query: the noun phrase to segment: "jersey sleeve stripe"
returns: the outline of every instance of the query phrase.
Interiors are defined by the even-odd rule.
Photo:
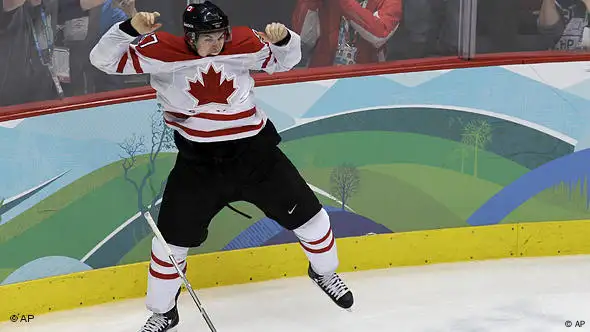
[[[135,68],[136,73],[141,74],[143,73],[143,70],[139,61],[139,59],[135,49],[132,47],[129,48],[131,56],[131,57],[133,64],[134,70]]]
[[[264,124],[264,120],[261,120],[259,124],[236,127],[224,129],[215,130],[211,131],[204,131],[192,129],[181,125],[175,122],[165,119],[165,122],[169,125],[178,128],[182,130],[188,134],[195,137],[207,138],[214,137],[225,136],[238,134],[250,131],[258,130],[262,128]]]
[[[117,69],[117,73],[123,73],[126,63],[127,65],[128,57],[128,53],[126,52],[121,58],[118,64]]]
[[[266,68],[268,65],[273,55],[272,51],[269,47],[268,50],[269,48],[269,54],[268,56],[263,63],[262,68]]]

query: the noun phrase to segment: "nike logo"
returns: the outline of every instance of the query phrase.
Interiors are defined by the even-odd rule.
[[[293,212],[297,206],[297,204],[295,204],[292,209],[288,211],[288,213],[289,215],[293,213]]]

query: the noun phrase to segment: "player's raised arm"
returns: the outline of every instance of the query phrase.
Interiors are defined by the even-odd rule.
[[[259,36],[261,43],[265,44],[259,52],[255,53],[255,62],[252,69],[257,70],[263,70],[268,73],[281,72],[288,71],[298,64],[301,60],[301,40],[298,34],[290,30],[280,23],[271,23],[266,26],[265,32],[254,32]]]
[[[163,70],[164,64],[157,60],[150,58],[149,53],[157,53],[153,50],[158,48],[158,36],[153,32],[162,26],[156,19],[161,15],[157,12],[139,12],[130,19],[114,25],[105,33],[90,53],[90,60],[93,65],[104,72],[110,74],[131,74],[154,73]],[[137,46],[131,44],[138,36],[143,36]]]

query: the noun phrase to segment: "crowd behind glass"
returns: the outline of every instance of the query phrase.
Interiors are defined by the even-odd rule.
[[[109,76],[99,71],[89,63],[88,54],[99,38],[114,24],[130,17],[138,11],[157,11],[161,13],[162,30],[182,36],[181,19],[187,0],[2,0],[4,5],[0,14],[0,107],[147,85],[150,79],[145,75],[121,76]],[[458,55],[460,11],[461,0],[212,0],[227,12],[233,26],[247,25],[260,30],[269,22],[282,22],[301,35],[304,55],[297,69],[303,68],[373,63],[406,59]],[[505,52],[557,50],[582,53],[590,43],[588,16],[589,0],[477,0],[475,50],[477,54]]]

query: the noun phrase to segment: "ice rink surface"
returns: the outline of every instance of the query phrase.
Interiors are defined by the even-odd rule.
[[[397,268],[341,274],[354,292],[356,302],[353,312],[339,310],[308,278],[300,277],[265,282],[200,290],[196,290],[219,332],[342,332],[355,331],[436,332],[519,332],[590,331],[590,255],[548,258],[526,258]],[[137,332],[148,316],[142,298],[69,311],[36,316],[31,322],[0,323],[0,331],[33,332]],[[182,292],[179,307],[181,321],[178,332],[205,332],[209,331],[188,293]],[[575,326],[580,321],[588,322],[580,328]],[[574,325],[566,328],[567,321]]]

